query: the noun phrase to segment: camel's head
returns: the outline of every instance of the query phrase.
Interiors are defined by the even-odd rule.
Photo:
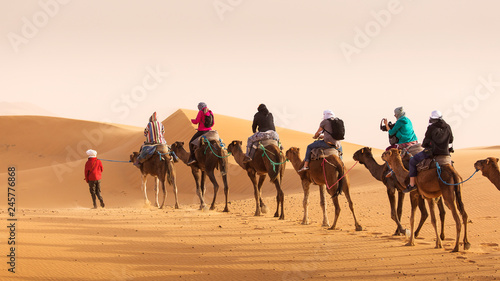
[[[233,154],[234,154],[233,151],[236,147],[240,147],[240,149],[242,145],[242,141],[236,140],[235,140],[231,142],[228,146],[227,150]]]
[[[137,158],[138,158],[139,154],[139,152],[132,152],[134,153],[130,154],[130,162],[134,163]]]
[[[286,155],[285,153],[287,159],[298,158],[299,158],[300,153],[300,149],[296,147],[292,147],[286,151]]]
[[[400,153],[400,152],[398,149],[394,148],[391,149],[386,151],[382,154],[382,159],[387,162],[388,162],[391,160],[397,159],[401,160]]]
[[[171,146],[172,151],[176,152],[177,151],[183,147],[184,143],[185,142],[181,142],[177,141],[178,142],[174,142]]]
[[[480,170],[484,172],[490,169],[499,170],[498,161],[499,163],[499,158],[489,157],[486,159],[482,160],[478,160],[474,165],[474,166],[476,170]]]
[[[358,163],[364,164],[363,159],[370,158],[368,157],[373,157],[372,154],[372,148],[368,147],[365,147],[359,150],[354,153],[353,158],[354,160],[360,162]]]

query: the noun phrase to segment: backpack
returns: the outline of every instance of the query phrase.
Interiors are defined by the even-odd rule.
[[[345,132],[344,121],[338,118],[333,118],[335,119],[327,119],[330,121],[331,127],[333,132],[328,132],[326,129],[325,131],[331,135],[335,140],[344,140]]]
[[[204,118],[203,123],[205,128],[209,128],[213,126],[214,122],[214,116],[212,112],[210,111],[209,110],[209,115],[204,115]]]

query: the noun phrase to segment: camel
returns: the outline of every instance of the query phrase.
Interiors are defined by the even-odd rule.
[[[301,180],[304,193],[303,208],[304,206],[304,215],[302,224],[306,225],[309,224],[308,215],[308,203],[309,191],[311,183],[319,186],[320,192],[320,203],[323,213],[323,221],[322,226],[329,226],[329,223],[326,209],[326,193],[328,192],[332,197],[335,208],[335,218],[330,230],[334,230],[341,210],[339,203],[338,196],[343,190],[354,218],[355,226],[356,231],[361,231],[362,229],[355,216],[353,203],[350,196],[350,183],[349,179],[345,173],[345,169],[342,161],[337,155],[331,155],[322,160],[311,160],[309,166],[310,169],[300,173],[298,171],[303,167],[303,162],[300,157],[300,148],[292,147],[286,152],[287,160],[288,158],[299,175]],[[325,187],[329,184],[334,184],[331,189]],[[340,177],[342,179],[335,185]]]
[[[389,171],[389,167],[385,163],[379,165],[374,158],[372,153],[372,149],[368,147],[365,147],[355,152],[353,156],[353,159],[366,167],[374,178],[382,182],[387,188],[387,193],[391,208],[391,218],[397,223],[397,229],[393,235],[404,235],[405,231],[400,222],[402,211],[405,194],[401,191],[405,188],[397,181],[394,175],[387,177],[386,176]],[[419,195],[417,191],[413,191],[410,195],[410,201],[412,205],[417,203],[421,214],[420,221],[415,233],[415,237],[417,237],[424,223],[428,216],[428,213],[423,198]],[[444,221],[445,213],[443,201],[440,196],[438,206],[440,211],[441,227],[441,239],[444,240]],[[409,155],[405,154],[403,161],[407,167],[409,160]],[[396,210],[396,203],[395,192],[398,191],[398,205]]]
[[[156,182],[155,185],[155,207],[162,209],[165,203],[167,194],[165,186],[165,179],[171,186],[172,184],[175,198],[175,209],[179,209],[176,181],[175,174],[175,170],[169,154],[163,155],[155,154],[152,156],[143,163],[136,166],[140,169],[141,173],[142,185],[142,189],[144,192],[145,203],[149,206],[150,202],[147,197],[146,187],[147,179],[148,175],[155,177]],[[159,189],[158,186],[160,182],[163,193],[163,198],[161,206],[159,205],[158,198]],[[133,152],[130,156],[130,162],[134,163],[138,156],[139,156],[139,152]]]
[[[259,216],[263,213],[267,213],[267,207],[263,202],[261,196],[261,189],[266,177],[266,173],[270,177],[270,181],[275,185],[277,192],[276,200],[277,202],[277,208],[274,217],[279,217],[279,220],[284,220],[284,209],[283,205],[284,201],[284,194],[281,185],[285,169],[285,158],[278,146],[271,144],[265,146],[267,156],[263,155],[260,150],[256,151],[255,155],[250,163],[244,163],[245,154],[242,150],[242,141],[234,140],[228,147],[228,151],[232,154],[239,166],[245,170],[253,184],[256,203],[256,207],[255,216]],[[284,163],[280,165],[273,165],[267,157],[268,155],[274,163]],[[260,177],[257,183],[257,175]],[[281,206],[281,216],[280,213],[280,204]]]
[[[219,141],[213,140],[209,142],[211,147],[208,147],[208,144],[204,142],[195,152],[196,162],[190,165],[196,185],[196,192],[200,199],[200,210],[203,210],[207,207],[204,199],[205,190],[205,180],[207,175],[212,183],[214,190],[213,200],[210,207],[210,211],[215,209],[215,204],[219,186],[215,177],[214,169],[220,169],[224,185],[225,205],[223,212],[229,212],[228,205],[228,193],[229,189],[227,179],[227,171],[228,161],[224,150],[222,149]],[[184,142],[179,142],[179,141],[172,144],[171,148],[174,152],[186,165],[189,161],[190,153],[183,148]]]
[[[419,194],[427,200],[429,206],[431,217],[431,222],[434,228],[436,236],[436,244],[435,248],[442,248],[442,243],[437,231],[436,223],[436,219],[434,211],[434,199],[442,195],[446,205],[451,211],[456,224],[456,242],[452,252],[458,252],[459,248],[459,243],[461,228],[460,218],[457,211],[457,207],[461,215],[464,225],[464,238],[463,242],[465,251],[471,248],[467,238],[467,221],[468,217],[462,201],[461,188],[461,184],[458,184],[463,180],[451,164],[441,165],[442,170],[441,175],[442,182],[438,176],[436,167],[432,167],[427,170],[419,172],[416,181]],[[398,149],[390,149],[382,154],[382,159],[388,162],[390,166],[393,170],[400,184],[404,185],[407,180],[409,172],[404,167],[401,158],[400,153]],[[407,246],[414,246],[414,236],[413,232],[414,226],[414,217],[416,206],[412,206],[410,218],[411,230],[411,235]]]
[[[500,172],[498,164],[499,160],[499,158],[489,157],[486,159],[482,160],[478,160],[474,165],[475,169],[480,170],[482,171],[482,175],[487,178],[495,185],[498,190],[500,190]]]

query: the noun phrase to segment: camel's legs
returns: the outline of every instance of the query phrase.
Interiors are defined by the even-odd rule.
[[[155,190],[154,188],[155,192],[155,207],[159,207],[160,206],[159,203],[158,199],[159,195],[159,181],[158,177],[155,177]]]
[[[330,228],[330,230],[334,230],[337,223],[338,218],[341,210],[340,205],[338,200],[338,196],[332,198],[334,204],[335,210],[335,216],[333,224]]]
[[[228,203],[228,195],[229,189],[227,179],[227,174],[223,174],[222,177],[224,185],[225,203],[225,207],[223,211],[224,212],[229,212]]]
[[[200,182],[200,171],[201,170],[192,168],[192,173],[195,180],[196,186],[196,193],[198,196],[200,200],[200,210],[203,210],[206,206],[206,204],[204,200],[204,196]]]
[[[179,209],[178,199],[178,195],[176,181],[176,177],[174,171],[174,166],[172,162],[170,160],[167,167],[169,170],[170,168],[170,182],[171,182],[173,186],[173,190],[175,199],[175,209]]]
[[[431,223],[435,231],[436,239],[436,244],[435,248],[442,248],[442,244],[437,229],[437,225],[435,211],[434,206],[435,208],[434,199],[427,199],[428,204],[431,217]]]
[[[284,193],[281,187],[278,179],[277,178],[274,182],[275,185],[277,190],[277,209],[275,214],[274,217],[279,217],[279,220],[284,220]],[[279,210],[281,204],[281,215],[279,215]]]
[[[342,178],[343,183],[343,187],[344,193],[349,204],[349,207],[353,215],[354,220],[355,224],[355,230],[358,231],[362,231],[362,227],[361,226],[358,222],[356,218],[354,210],[354,206],[350,196],[350,191],[349,182],[347,179],[347,175],[343,180]]]
[[[387,194],[390,202],[391,212],[391,218],[396,222],[397,226],[397,228],[394,234],[394,235],[398,236],[396,235],[404,234],[404,229],[401,224],[400,221],[403,199],[404,201],[404,193],[400,192],[398,192],[398,206],[396,210],[396,206],[395,191],[396,190],[393,185],[394,184],[388,184],[390,185],[387,189]]]
[[[144,196],[145,204],[149,206],[150,204],[150,202],[147,197],[147,192],[146,188],[147,180],[147,175],[142,175],[141,177],[142,183],[141,188],[143,192]]]
[[[403,209],[403,206],[405,195],[403,192],[398,190],[398,200],[397,215],[398,221],[401,222],[402,213]],[[402,230],[404,230],[404,229],[401,225]]]
[[[263,201],[262,198],[262,187],[264,182],[266,178],[266,175],[264,174],[259,176],[259,180],[257,186],[257,187],[259,194],[259,201],[261,212],[264,214],[268,212],[267,207]]]
[[[415,235],[414,230],[415,212],[421,198],[421,196],[415,191],[413,192],[412,192],[410,197],[411,201],[411,205],[410,224],[410,230],[411,230],[409,242],[405,245],[408,246],[413,246],[415,245],[414,242]]]
[[[167,192],[165,186],[165,178],[161,179],[160,180],[161,186],[163,193],[163,198],[162,203],[160,207],[160,209],[163,209],[166,199],[167,195]]]
[[[327,212],[327,207],[326,196],[327,192],[326,189],[326,185],[321,185],[319,186],[320,194],[320,205],[322,209],[323,213],[323,221],[322,226],[325,227],[329,227],[329,222]]]
[[[214,210],[215,208],[215,204],[218,191],[219,187],[219,186],[215,177],[213,169],[212,171],[207,172],[207,174],[209,178],[213,185],[214,189],[213,201],[212,201],[211,205],[210,210]]]
[[[303,203],[304,213],[302,224],[304,225],[308,225],[309,224],[308,213],[308,201],[310,189],[310,182],[304,180],[303,179],[302,184],[304,195]]]
[[[260,216],[261,214],[261,209],[260,204],[261,202],[260,193],[258,189],[255,170],[254,171],[250,169],[246,171],[254,187],[254,194],[256,205],[256,210],[254,216]]]
[[[442,187],[443,192],[442,195],[446,205],[451,211],[456,224],[456,241],[455,246],[452,252],[458,252],[459,248],[459,243],[461,228],[461,221],[456,208],[455,203],[455,197],[451,188],[444,190],[447,187],[443,188]]]
[[[420,195],[417,191],[412,191],[410,195],[411,204],[413,204],[417,204],[421,214],[419,224],[417,228],[414,233],[414,236],[417,237],[425,221],[428,217],[429,213],[428,215],[427,209],[425,205],[425,201]],[[413,209],[413,205],[412,206]]]
[[[206,190],[206,172],[202,170],[201,173],[201,177],[200,188],[202,196],[204,197]]]
[[[443,198],[441,197],[439,197],[437,204],[439,210],[441,226],[441,232],[440,236],[441,240],[443,240],[445,239],[444,228],[444,224],[446,211],[444,207]]]

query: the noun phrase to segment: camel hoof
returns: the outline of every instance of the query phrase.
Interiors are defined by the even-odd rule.
[[[308,225],[311,223],[307,220],[303,220],[301,224],[304,225]]]
[[[226,206],[225,209],[224,208],[223,212],[229,212],[229,210]]]
[[[261,212],[256,212],[255,211],[254,216],[261,216]]]
[[[406,246],[414,246],[416,245],[412,242],[408,242],[408,243],[404,245]]]
[[[471,246],[471,244],[467,242],[468,243],[464,243],[464,250],[469,250]]]
[[[443,242],[445,238],[445,235],[443,234],[442,235],[441,233],[440,238]]]
[[[442,245],[441,244],[437,244],[435,247],[435,249],[441,249],[442,247]]]
[[[264,206],[261,206],[261,211],[264,215],[265,214],[268,212],[268,209],[266,205],[262,205]]]
[[[355,230],[358,231],[362,231],[363,230],[361,226],[360,225],[356,225],[356,226]]]
[[[212,205],[210,208],[210,210],[215,210],[215,206]]]
[[[327,229],[329,230],[335,230],[337,229],[333,226],[329,228]]]
[[[274,215],[274,217],[280,217],[278,212],[277,211]]]
[[[455,247],[451,252],[458,252],[458,250],[459,252],[458,247]]]
[[[175,209],[179,209],[179,205],[177,203],[175,206]]]
[[[322,227],[330,227],[329,223],[324,223],[323,222]]]
[[[285,219],[284,215],[281,215],[279,218],[279,220],[284,220]]]

